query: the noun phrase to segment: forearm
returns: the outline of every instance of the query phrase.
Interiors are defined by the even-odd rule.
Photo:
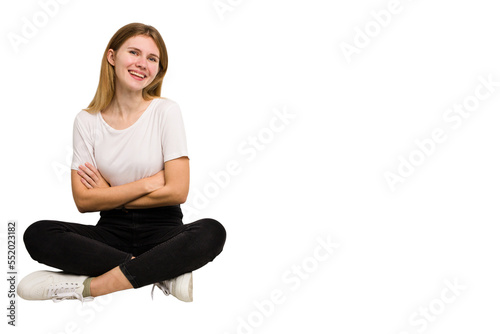
[[[118,186],[103,188],[96,188],[86,189],[79,198],[75,198],[75,202],[80,212],[89,212],[114,209],[149,193],[154,190],[149,183],[147,179],[140,179],[140,180]]]
[[[125,204],[125,209],[142,209],[181,204],[185,202],[187,195],[187,191],[183,191],[176,187],[167,184],[161,188],[145,195],[139,198],[133,200]]]

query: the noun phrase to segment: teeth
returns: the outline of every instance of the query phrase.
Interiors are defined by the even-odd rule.
[[[144,78],[144,75],[138,73],[133,71],[129,71],[130,73],[140,77],[143,78]]]

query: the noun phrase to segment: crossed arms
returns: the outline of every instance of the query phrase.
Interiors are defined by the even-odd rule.
[[[88,163],[79,167],[79,170],[71,170],[71,180],[73,197],[79,212],[89,212],[113,209],[119,207],[134,209],[141,209],[181,204],[185,202],[189,191],[189,160],[186,156],[164,162],[164,169],[155,175],[122,185],[111,187],[94,166]]]

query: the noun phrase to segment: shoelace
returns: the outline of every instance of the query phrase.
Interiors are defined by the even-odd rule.
[[[167,281],[163,281],[158,283],[153,284],[153,286],[151,292],[151,297],[153,300],[153,294],[155,287],[157,287],[167,296],[169,296],[171,293],[168,288],[166,283],[165,282]]]
[[[76,290],[81,286],[76,283],[60,283],[49,287],[48,292],[48,296],[55,302],[60,302],[64,300],[73,299],[79,299],[82,303],[85,301],[90,301],[94,299],[93,297],[83,297],[81,293],[77,293]]]

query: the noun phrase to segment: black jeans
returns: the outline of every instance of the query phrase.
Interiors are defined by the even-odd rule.
[[[144,209],[117,209],[101,211],[99,220],[96,226],[51,220],[38,221],[29,226],[24,233],[24,243],[29,253],[34,260],[69,273],[94,277],[102,274],[118,266],[135,289],[140,287],[172,278],[197,269],[211,261],[222,251],[226,237],[226,231],[218,221],[208,218],[199,220],[189,224],[183,224],[182,219],[183,215],[179,205]]]

